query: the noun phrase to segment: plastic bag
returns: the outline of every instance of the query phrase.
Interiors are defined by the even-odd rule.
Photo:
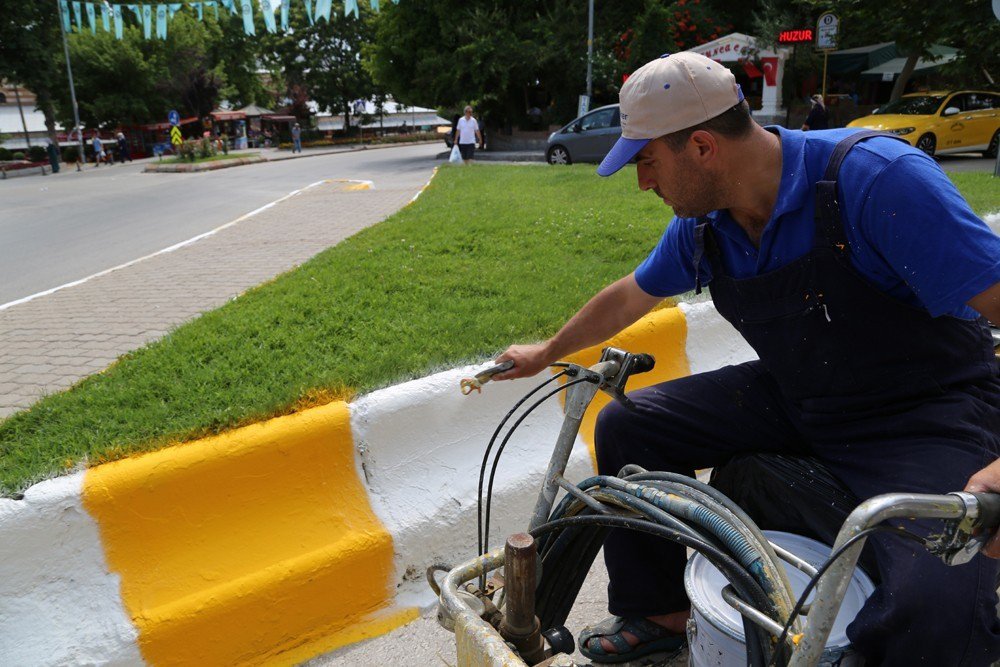
[[[458,164],[462,163],[462,159],[460,150],[457,144],[453,144],[449,158],[449,162],[453,164]]]

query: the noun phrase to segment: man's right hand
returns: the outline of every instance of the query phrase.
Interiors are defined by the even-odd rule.
[[[549,366],[556,359],[552,357],[546,342],[541,344],[512,345],[496,359],[496,363],[501,363],[508,360],[513,360],[515,365],[511,370],[495,375],[492,380],[507,380],[534,376]]]

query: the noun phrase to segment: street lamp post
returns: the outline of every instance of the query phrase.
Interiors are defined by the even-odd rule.
[[[594,5],[594,0],[588,0],[588,39],[587,43],[588,47],[587,66],[587,87],[588,107],[589,101],[592,96],[592,64],[593,42]]]
[[[77,162],[77,171],[81,170],[81,164],[84,160],[85,156],[82,129],[80,123],[74,84],[70,61],[70,57],[65,27],[63,20],[62,8],[58,0],[56,0],[57,6],[57,14],[62,36],[70,90],[74,117],[75,129],[78,135],[79,158]]]

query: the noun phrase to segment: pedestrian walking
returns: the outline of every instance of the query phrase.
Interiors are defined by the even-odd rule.
[[[828,112],[825,106],[822,95],[815,94],[810,97],[813,105],[805,122],[801,128],[803,131],[814,130],[823,130],[828,129]]]
[[[97,131],[95,130],[92,136],[92,145],[95,161],[95,168],[100,166],[105,157],[105,153],[102,142]]]
[[[471,106],[466,106],[464,110],[464,116],[458,119],[456,126],[456,132],[457,140],[462,159],[464,164],[469,164],[473,162],[475,150],[477,143],[482,145],[482,136],[478,122],[473,116],[473,110]]]
[[[119,161],[123,163],[127,160],[132,163],[128,142],[123,132],[117,132],[117,141],[118,157]]]
[[[301,140],[301,128],[299,123],[295,123],[292,128],[291,133],[293,141],[293,154],[297,152],[300,153],[302,152]]]

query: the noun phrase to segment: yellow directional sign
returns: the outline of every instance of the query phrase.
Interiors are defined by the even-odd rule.
[[[170,136],[172,144],[177,145],[181,144],[183,141],[180,129],[176,126],[171,128]]]

